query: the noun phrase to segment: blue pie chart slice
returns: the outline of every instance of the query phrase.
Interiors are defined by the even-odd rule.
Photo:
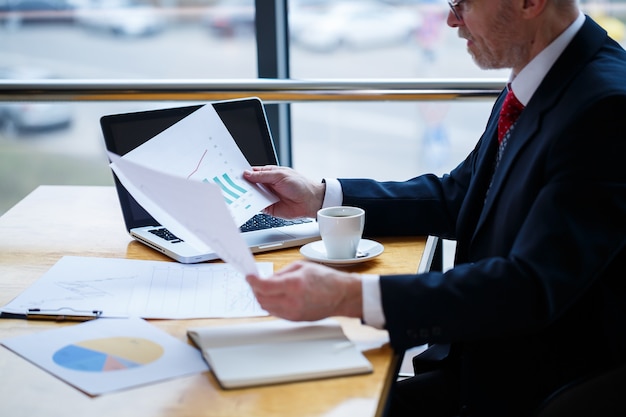
[[[146,339],[121,338],[113,339],[97,339],[81,343],[67,345],[55,352],[52,359],[58,365],[68,369],[90,372],[107,372],[134,368],[147,364],[159,358],[163,352],[162,347]]]

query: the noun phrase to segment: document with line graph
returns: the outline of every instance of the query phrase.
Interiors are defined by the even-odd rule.
[[[304,245],[319,238],[319,229],[314,218],[282,219],[267,215],[262,210],[276,200],[265,188],[246,182],[242,175],[250,166],[279,165],[263,104],[258,98],[251,97],[191,106],[158,109],[101,116],[100,120],[126,230],[133,238],[181,263],[190,264],[221,258],[227,262],[238,262],[242,271],[254,271],[254,263],[251,254]]]
[[[235,224],[225,204],[221,199],[222,195],[216,184],[191,181],[142,166],[122,158],[118,158],[115,163],[115,172],[120,180],[138,202],[144,207],[162,224],[178,237],[199,250],[204,252],[215,251],[221,259],[237,268],[243,274],[260,274],[251,252]]]
[[[149,319],[172,319],[250,317],[268,315],[257,303],[251,289],[240,272],[229,264],[200,264],[188,265],[172,262],[111,258],[64,256],[33,284],[0,310],[4,312],[26,315],[37,310],[38,315],[63,316],[82,315],[97,311],[99,317],[139,317]],[[272,263],[258,263],[258,269],[266,274],[271,274],[273,267]]]
[[[149,168],[178,177],[218,185],[223,194],[223,198],[235,220],[236,225],[240,226],[257,213],[278,200],[274,195],[259,185],[250,183],[243,178],[243,172],[251,167],[215,110],[210,104],[199,109],[145,143],[124,155],[124,159]]]
[[[204,106],[122,157],[110,155],[112,168],[121,182],[137,201],[161,223],[177,236],[202,252],[208,253],[214,251],[226,262],[231,263],[245,274],[258,274],[248,245],[240,234],[238,227],[266,207],[278,200],[275,196],[260,186],[247,182],[243,177],[243,171],[251,168],[232,137],[212,106]]]

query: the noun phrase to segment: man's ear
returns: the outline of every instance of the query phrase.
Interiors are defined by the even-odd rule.
[[[546,6],[548,0],[523,0],[523,12],[527,18],[535,17],[542,13]]]

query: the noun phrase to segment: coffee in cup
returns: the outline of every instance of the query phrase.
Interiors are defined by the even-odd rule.
[[[356,257],[358,247],[363,231],[365,219],[365,211],[360,208],[347,206],[326,207],[318,211],[317,218],[320,233],[326,252],[327,259],[351,259]]]

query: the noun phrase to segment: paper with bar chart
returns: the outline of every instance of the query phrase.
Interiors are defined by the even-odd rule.
[[[243,177],[244,170],[251,168],[212,105],[206,105],[122,157],[110,153],[111,167],[122,184],[144,209],[169,230],[199,250],[205,252],[215,252],[224,261],[232,264],[245,274],[259,274],[254,259],[238,228],[255,214],[277,201],[277,197],[260,186],[247,182]]]
[[[211,104],[202,107],[145,143],[123,156],[127,160],[146,167],[179,177],[206,183],[217,184],[222,192],[223,197],[237,225],[240,226],[261,210],[277,201],[276,197],[265,189],[244,179],[243,172],[251,167]]]
[[[260,272],[249,249],[228,209],[218,185],[188,180],[142,166],[125,159],[111,155],[113,162],[112,167],[121,182],[141,206],[170,231],[203,253],[215,252],[224,261],[233,265],[243,274],[259,274]]]

